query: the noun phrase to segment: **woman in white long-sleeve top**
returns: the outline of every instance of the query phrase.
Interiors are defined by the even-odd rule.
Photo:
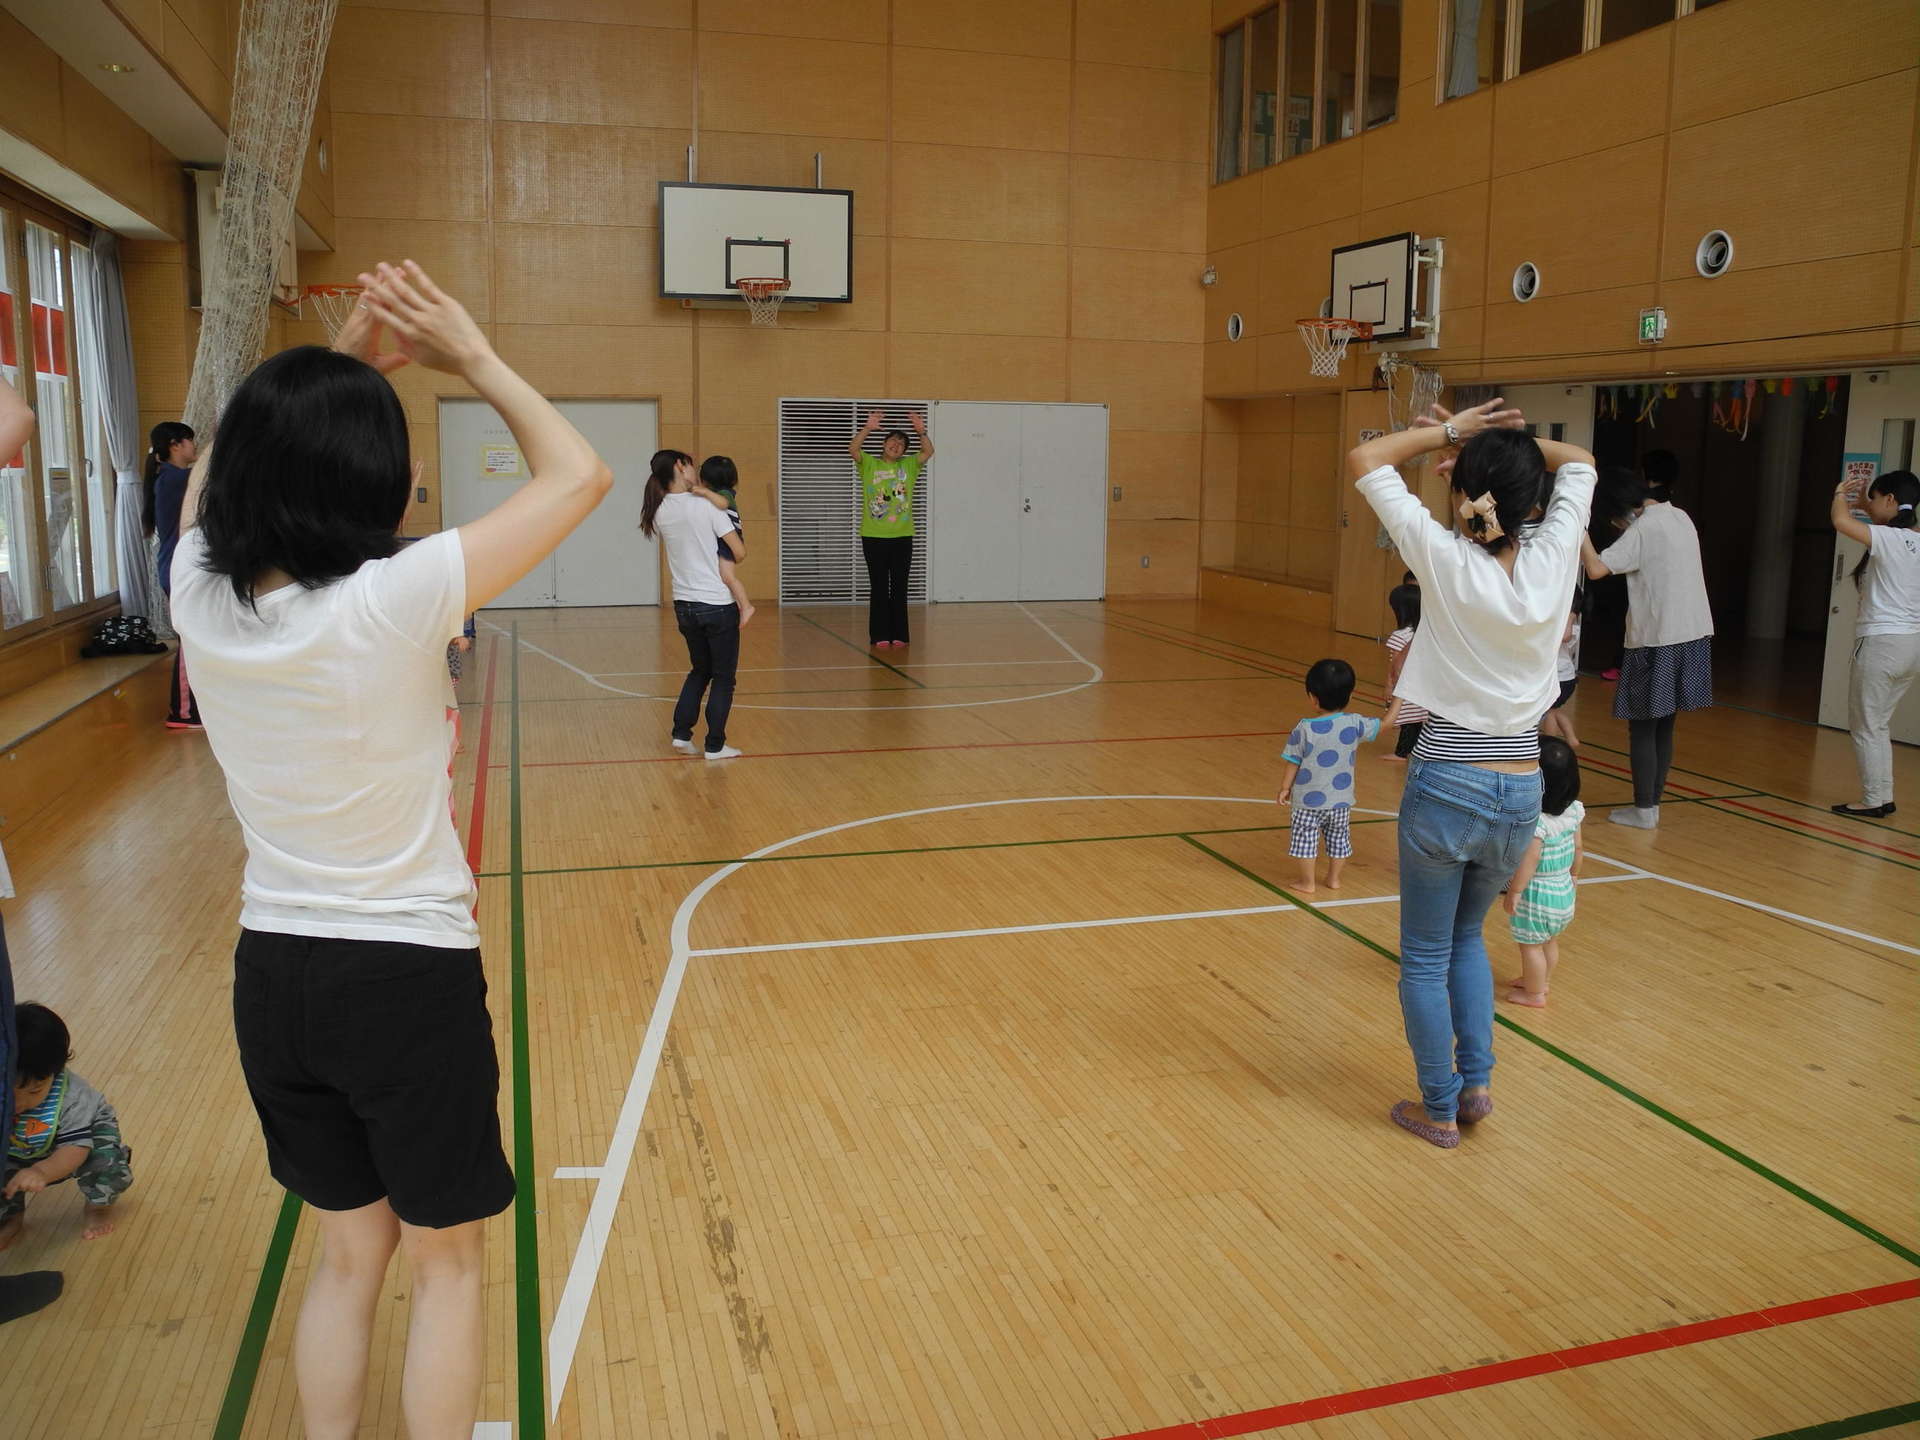
[[[1422,587],[1421,637],[1399,678],[1395,693],[1430,712],[1411,759],[1398,824],[1401,907],[1400,1002],[1421,1089],[1420,1102],[1400,1101],[1390,1112],[1394,1123],[1445,1149],[1459,1145],[1459,1121],[1479,1121],[1491,1113],[1493,985],[1482,932],[1484,917],[1532,840],[1541,800],[1538,723],[1557,696],[1556,666],[1595,480],[1591,455],[1570,445],[1532,439],[1518,429],[1522,417],[1497,399],[1452,416],[1437,408],[1429,423],[1368,441],[1349,453],[1349,470]],[[1458,532],[1440,525],[1408,489],[1397,468],[1418,456],[1454,446],[1450,498],[1462,521]]]

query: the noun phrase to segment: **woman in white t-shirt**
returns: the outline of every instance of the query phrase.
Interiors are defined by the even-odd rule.
[[[1830,513],[1834,529],[1869,548],[1853,574],[1860,593],[1850,691],[1849,721],[1862,783],[1862,803],[1833,805],[1834,813],[1862,818],[1883,818],[1895,813],[1890,730],[1892,717],[1920,669],[1920,529],[1916,529],[1916,506],[1920,504],[1920,480],[1910,471],[1894,471],[1876,477],[1862,498],[1856,485],[1843,484],[1835,493]],[[1861,523],[1851,512],[1863,508],[1871,523]]]
[[[190,660],[202,720],[248,848],[233,1001],[240,1058],[275,1178],[314,1209],[322,1233],[292,1348],[306,1435],[356,1434],[373,1324],[395,1248],[407,1250],[413,1290],[401,1407],[411,1436],[472,1434],[484,1364],[482,1222],[513,1203],[516,1183],[500,1145],[497,1066],[473,912],[474,882],[449,812],[454,701],[444,654],[470,612],[492,601],[554,550],[609,491],[612,475],[584,438],[498,356],[464,309],[410,262],[359,277],[367,292],[331,350],[301,345],[262,362],[235,391],[191,478],[172,575],[173,620]],[[406,415],[384,373],[410,362],[461,377],[505,419],[532,478],[484,518],[401,547],[398,534],[413,487]],[[400,350],[378,354],[382,327],[392,329]]]
[[[707,698],[705,758],[710,761],[736,757],[742,752],[726,744],[726,728],[735,692],[741,613],[719,568],[718,545],[725,545],[736,562],[745,558],[744,542],[729,513],[726,499],[705,487],[690,455],[676,450],[662,450],[653,455],[643,501],[641,529],[650,539],[658,533],[664,544],[671,576],[677,625],[689,651],[690,668],[674,711],[671,738],[675,750],[694,753],[693,733],[703,695]]]
[[[1558,692],[1555,669],[1595,478],[1587,452],[1520,432],[1521,417],[1497,399],[1452,416],[1436,408],[1434,422],[1365,442],[1348,454],[1349,471],[1421,585],[1420,636],[1395,684],[1395,699],[1430,712],[1414,749],[1399,812],[1401,1009],[1422,1098],[1392,1106],[1392,1122],[1443,1149],[1459,1145],[1459,1123],[1490,1116],[1494,997],[1482,922],[1533,840],[1542,799],[1538,724]],[[1442,527],[1407,488],[1397,466],[1450,445],[1462,446],[1449,478],[1460,530]]]
[[[1648,830],[1659,824],[1659,804],[1674,757],[1674,726],[1677,713],[1712,706],[1712,620],[1697,532],[1690,517],[1671,501],[1671,453],[1653,452],[1646,456],[1644,498],[1621,536],[1601,552],[1583,539],[1582,554],[1586,576],[1595,582],[1616,573],[1627,577],[1628,605],[1626,638],[1612,714],[1628,721],[1634,805],[1610,810],[1609,821]]]

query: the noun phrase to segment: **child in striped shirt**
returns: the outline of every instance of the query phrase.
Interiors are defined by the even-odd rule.
[[[1398,680],[1407,660],[1420,620],[1420,589],[1416,583],[1404,583],[1389,593],[1388,601],[1394,615],[1396,628],[1385,641],[1389,654],[1387,681],[1387,702],[1393,705]],[[1401,702],[1395,714],[1399,728],[1393,759],[1404,761],[1412,754],[1429,713],[1417,706]]]

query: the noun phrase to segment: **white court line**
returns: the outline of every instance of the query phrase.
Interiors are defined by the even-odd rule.
[[[997,660],[930,662],[887,662],[895,668],[904,670],[928,668],[966,668],[1056,666],[1081,662],[1062,659],[1044,660]],[[736,673],[814,673],[860,671],[871,671],[873,665],[859,665],[740,667]],[[686,666],[670,670],[615,672],[593,672],[604,678],[622,678],[685,675]]]
[[[735,702],[734,710],[813,712],[888,712],[977,708],[1035,701],[1076,693],[1099,683],[1105,678],[1103,669],[1085,657],[1046,623],[1021,604],[1017,607],[1039,628],[1047,634],[1074,659],[1092,672],[1091,678],[1073,685],[1037,694],[967,702],[943,702],[924,705],[898,704],[872,705],[776,705]],[[633,698],[671,703],[677,701],[677,695],[658,695],[609,684],[597,674],[579,667],[522,636],[519,642],[521,647],[550,660],[591,684],[611,693]],[[506,635],[511,632],[488,620],[481,622],[499,634]],[[984,683],[980,688],[994,688]],[[668,674],[675,672],[648,672]]]
[[[1587,850],[1586,855],[1666,884],[1725,901],[1729,903],[1911,955],[1920,956],[1919,948],[1714,889],[1661,874]]]
[[[1298,914],[1300,906],[1287,904],[1140,915],[996,927],[700,949],[690,952],[694,958],[863,947],[937,940],[975,938],[1273,914]],[[1363,906],[1398,903],[1400,896],[1396,894],[1308,901],[1317,909]],[[1659,878],[1642,872],[1579,879],[1578,886]]]
[[[630,1169],[665,1039],[693,952],[690,942],[690,925],[702,902],[720,883],[753,861],[826,836],[890,821],[969,810],[1040,804],[1152,801],[1273,805],[1272,797],[1168,795],[1068,795],[974,801],[873,816],[833,825],[777,841],[715,871],[691,890],[676,909],[671,926],[671,953],[608,1147],[566,1282],[556,1303],[547,1351],[552,1413],[556,1418],[567,1388],[585,1320],[604,1260],[606,1245]],[[1908,953],[1920,953],[1908,946],[1662,875],[1588,850],[1590,857],[1631,873],[1605,879],[1648,878]],[[1365,902],[1378,897],[1326,902],[1321,908]],[[1364,810],[1368,814],[1391,816],[1391,812]],[[1601,876],[1581,883],[1601,883]]]
[[[606,1242],[627,1179],[668,1028],[692,954],[689,926],[702,901],[719,883],[744,867],[744,861],[735,861],[702,880],[681,902],[672,920],[670,956],[616,1122],[566,1282],[556,1302],[547,1352],[552,1414],[556,1418],[567,1387],[585,1319],[604,1259]],[[780,840],[750,854],[745,860],[759,859],[814,839],[887,821],[982,808],[1085,802],[1158,801],[1275,805],[1271,796],[1086,795],[1031,797],[960,803],[856,819]]]

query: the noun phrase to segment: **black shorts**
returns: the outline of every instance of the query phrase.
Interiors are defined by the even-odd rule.
[[[1567,704],[1576,689],[1579,678],[1576,674],[1574,678],[1560,682],[1559,696],[1549,709],[1558,709]]]
[[[721,538],[716,541],[717,558],[724,561],[733,561],[735,557],[725,538]],[[728,516],[733,525],[734,533],[739,534],[744,542],[744,529],[737,511],[729,510]]]
[[[319,1210],[354,1210],[386,1197],[399,1219],[416,1226],[443,1228],[496,1215],[512,1204],[516,1184],[502,1148],[497,1099],[499,1075],[479,951],[380,941],[320,938],[243,930],[235,955],[234,1016],[242,1067],[263,1130],[272,1174],[282,1186]]]

